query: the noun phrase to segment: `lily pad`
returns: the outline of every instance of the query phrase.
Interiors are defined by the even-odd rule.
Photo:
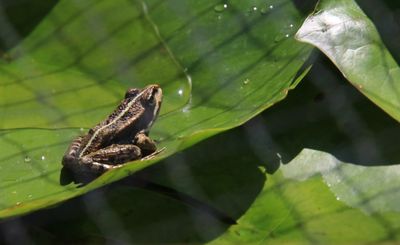
[[[0,217],[9,217],[52,205],[127,176],[199,141],[223,131],[240,125],[283,98],[303,74],[299,71],[310,52],[310,48],[295,41],[293,35],[303,18],[291,1],[256,1],[250,2],[238,1],[226,4],[222,9],[215,9],[220,2],[178,1],[60,1],[32,32],[7,55],[12,59],[0,65],[0,100],[1,132],[0,145],[3,150],[0,156],[0,188],[1,204]],[[114,171],[110,171],[84,187],[77,189],[77,184],[65,182],[62,175],[60,160],[70,141],[104,118],[116,105],[128,87],[142,87],[150,83],[159,83],[164,90],[164,100],[160,116],[149,135],[159,142],[159,147],[166,147],[165,151],[152,160],[132,163]]]

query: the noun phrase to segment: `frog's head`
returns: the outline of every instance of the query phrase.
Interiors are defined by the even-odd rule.
[[[153,119],[154,121],[157,117],[161,106],[163,95],[162,90],[159,85],[154,84],[148,86],[142,90],[142,94],[141,98],[142,104],[146,111],[147,111],[153,115]]]
[[[137,106],[139,103],[141,106],[143,111],[142,115],[140,119],[143,129],[148,130],[156,119],[158,115],[161,106],[163,94],[162,95],[162,90],[159,85],[153,84],[141,89],[133,88],[128,90],[125,95],[125,100],[131,101],[133,100],[137,101],[132,105]]]

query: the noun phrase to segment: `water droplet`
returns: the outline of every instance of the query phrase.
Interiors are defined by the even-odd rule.
[[[286,39],[287,38],[291,36],[288,34],[285,35]]]
[[[41,160],[45,160],[46,159],[44,155],[42,155],[41,158]]]
[[[335,197],[337,198],[335,199],[339,201],[341,199],[339,197]]]
[[[267,7],[263,7],[260,9],[260,13],[263,14],[267,14],[268,12],[268,8]]]
[[[257,7],[255,6],[253,6],[252,9],[253,11],[257,11]]]
[[[31,199],[33,197],[30,193],[30,195],[28,195],[28,198]]]
[[[228,6],[227,4],[219,4],[214,7],[214,11],[219,13],[224,11]]]
[[[273,9],[274,7],[275,6],[271,5],[270,4],[269,9]]]
[[[247,85],[250,81],[248,78],[244,80],[243,83],[245,85]]]
[[[292,28],[295,26],[292,24],[290,24],[289,27]]]
[[[181,97],[183,94],[183,90],[181,89],[180,90],[179,88],[178,93]]]
[[[282,38],[282,34],[278,34],[275,38],[274,41],[276,42],[280,42],[281,41],[283,37]]]
[[[24,161],[26,162],[30,162],[31,160],[32,159],[28,156],[25,156]]]
[[[21,202],[16,202],[17,207],[18,206],[21,205]]]
[[[190,110],[190,105],[188,106],[189,105],[185,106],[182,110],[183,113],[188,113]]]

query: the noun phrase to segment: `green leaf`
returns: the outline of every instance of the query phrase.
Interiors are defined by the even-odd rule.
[[[259,1],[248,2],[240,1],[230,2],[220,10],[219,2],[184,1],[119,1],[60,1],[32,32],[8,55],[13,59],[8,63],[4,62],[0,67],[0,102],[1,132],[0,145],[3,150],[0,156],[0,217],[9,217],[52,205],[127,176],[199,141],[223,131],[240,125],[283,98],[298,80],[299,70],[310,53],[310,49],[292,38],[296,27],[301,23],[302,17],[290,1],[271,2]],[[165,96],[160,116],[149,135],[159,142],[159,147],[167,149],[150,161],[132,163],[114,171],[110,171],[86,186],[78,189],[76,184],[66,182],[62,175],[60,160],[70,141],[104,118],[117,105],[127,87],[142,87],[150,83],[158,83],[162,86]]]
[[[308,77],[313,79],[307,80],[283,102],[270,110],[248,127],[248,142],[253,145],[253,149],[261,159],[265,161],[265,169],[274,175],[268,175],[264,188],[239,220],[237,226],[232,226],[214,241],[215,244],[247,243],[251,242],[282,243],[302,242],[307,243],[360,243],[390,241],[396,241],[400,239],[396,232],[400,226],[400,211],[397,204],[400,200],[399,186],[400,156],[396,142],[400,136],[400,129],[397,122],[390,118],[351,88],[335,77],[335,73],[317,62]]]
[[[156,192],[140,189],[121,181],[114,185],[104,187],[51,209],[45,209],[18,219],[4,222],[3,227],[22,226],[32,241],[38,244],[46,244],[61,241],[72,243],[105,243],[115,241],[131,244],[199,243],[230,244],[275,244],[310,243],[335,244],[396,243],[399,239],[400,217],[398,208],[400,179],[398,175],[400,158],[397,143],[400,133],[398,123],[374,105],[347,83],[335,76],[336,69],[327,69],[325,61],[315,62],[313,68],[305,80],[283,101],[242,126],[203,141],[196,145],[140,172],[136,176],[176,190],[183,196],[188,195],[204,204],[203,208],[195,207],[188,202],[175,200],[163,195],[163,191]],[[225,222],[206,208],[211,206],[238,222],[233,225]]]
[[[396,120],[400,121],[400,68],[387,49],[381,39],[374,25],[358,6],[355,1],[339,0],[322,0],[313,14],[308,17],[296,34],[296,39],[314,45],[327,55],[343,74],[351,83],[371,100],[384,110]]]

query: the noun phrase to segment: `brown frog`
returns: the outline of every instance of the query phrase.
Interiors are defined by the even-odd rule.
[[[86,135],[80,136],[73,140],[63,157],[62,164],[67,168],[77,173],[84,173],[86,172],[100,174],[110,169],[119,167],[126,162],[144,158],[156,153],[156,146],[153,140],[148,137],[149,130],[157,117],[162,103],[162,89],[157,85],[150,85],[142,89],[132,88],[127,90],[125,97],[115,110],[104,120],[88,131]]]

